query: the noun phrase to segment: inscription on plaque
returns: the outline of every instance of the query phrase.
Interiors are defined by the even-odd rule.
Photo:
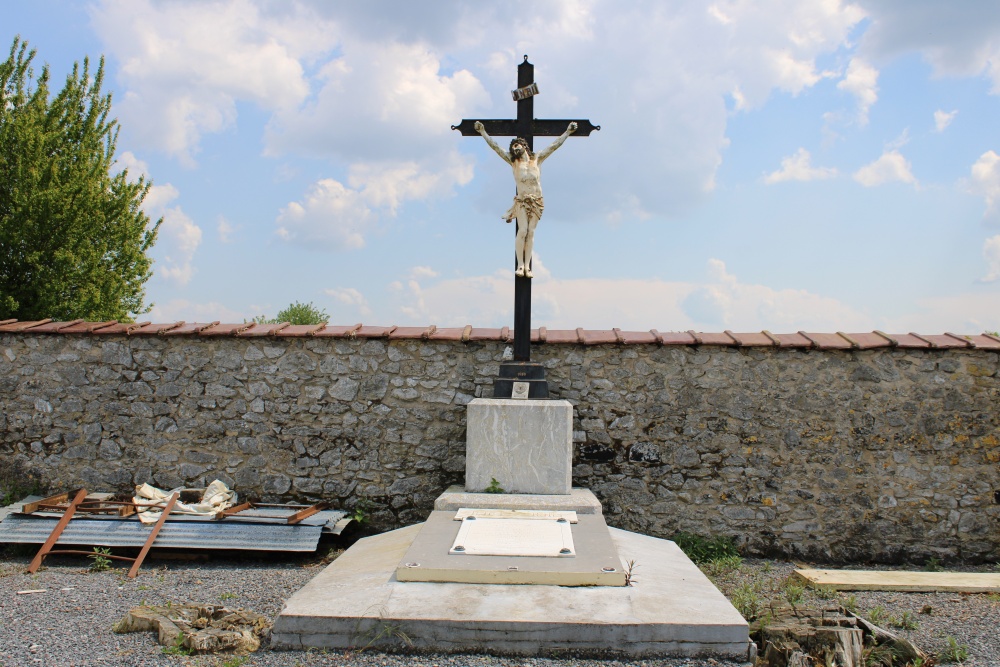
[[[530,384],[527,382],[512,382],[512,393],[511,398],[516,399],[529,399],[529,390]]]
[[[548,520],[481,518],[470,516],[464,519],[449,554],[457,555],[510,556],[560,557],[574,557],[575,553],[570,522],[565,519]]]

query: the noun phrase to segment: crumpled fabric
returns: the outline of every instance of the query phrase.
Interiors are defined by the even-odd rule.
[[[516,218],[518,213],[524,212],[526,218],[533,218],[540,221],[544,210],[544,200],[541,195],[527,194],[515,196],[512,206],[507,211],[503,216],[504,220],[509,223]]]
[[[224,483],[219,480],[214,480],[205,490],[200,501],[194,504],[177,501],[170,514],[183,514],[199,516],[210,518],[216,514],[235,505],[238,498],[237,494]],[[162,507],[144,507],[153,504],[165,505],[173,493],[182,491],[183,487],[167,491],[146,484],[136,486],[133,502],[137,505],[139,520],[144,524],[151,524],[156,522],[162,513]]]

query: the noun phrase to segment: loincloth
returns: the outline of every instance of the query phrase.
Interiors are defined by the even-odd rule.
[[[544,209],[544,201],[541,195],[528,194],[515,196],[513,204],[502,217],[508,223],[523,213],[525,219],[532,219],[539,220],[542,216]]]

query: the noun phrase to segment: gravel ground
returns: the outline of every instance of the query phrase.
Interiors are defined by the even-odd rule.
[[[129,609],[145,603],[154,604],[197,602],[246,608],[274,618],[285,600],[320,571],[322,564],[314,558],[295,557],[262,559],[220,556],[206,562],[148,560],[136,580],[127,580],[123,566],[99,573],[88,572],[89,561],[80,557],[49,557],[43,570],[34,575],[23,574],[31,556],[21,549],[19,553],[0,552],[0,663],[3,667],[138,666],[306,666],[333,665],[349,667],[441,666],[544,667],[584,666],[738,667],[739,663],[710,660],[649,660],[632,662],[572,659],[498,658],[485,656],[395,655],[369,651],[347,655],[344,651],[276,652],[262,650],[241,661],[231,656],[206,656],[190,657],[165,655],[152,633],[116,635],[110,629]],[[880,606],[887,618],[908,611],[918,624],[915,630],[899,630],[925,650],[938,651],[949,636],[968,648],[967,666],[1000,667],[1000,596],[939,594],[854,593],[854,603],[862,615]],[[761,600],[781,597],[786,589],[782,585],[795,566],[775,561],[747,560],[738,568],[709,568],[709,574],[728,596],[738,589],[754,592]],[[18,590],[45,589],[43,593],[17,595]],[[931,606],[931,615],[919,613],[925,606]],[[816,595],[807,590],[805,601]]]

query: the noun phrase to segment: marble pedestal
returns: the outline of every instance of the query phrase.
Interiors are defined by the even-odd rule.
[[[505,493],[517,494],[568,495],[571,491],[572,444],[572,404],[563,400],[475,399],[469,403],[467,417],[466,490],[470,492],[483,492],[494,478]]]

